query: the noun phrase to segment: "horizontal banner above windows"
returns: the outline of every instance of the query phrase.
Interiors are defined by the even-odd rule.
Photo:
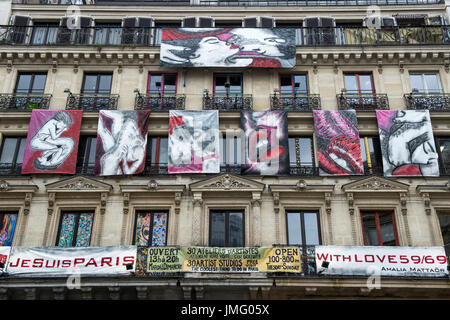
[[[160,65],[166,67],[243,67],[266,68],[293,68],[296,64],[296,58],[295,29],[285,28],[164,28],[162,31],[160,51]]]
[[[54,247],[12,247],[6,270],[7,275],[20,276],[63,276],[76,274],[83,275],[127,275],[134,274],[137,250],[137,246],[107,246],[103,247],[72,247],[68,248]]]
[[[315,252],[316,270],[318,274],[329,275],[340,275],[385,276],[434,277],[443,277],[448,275],[448,264],[444,248],[442,247],[413,247],[361,246],[315,246]]]
[[[144,273],[161,272],[224,272],[228,273],[251,272],[293,272],[297,273],[301,272],[301,268],[300,249],[296,247],[265,248],[247,247],[224,248],[212,247],[185,247],[181,248],[173,247],[152,247],[140,252],[140,262],[146,262],[145,268]],[[142,259],[142,255],[147,256]]]

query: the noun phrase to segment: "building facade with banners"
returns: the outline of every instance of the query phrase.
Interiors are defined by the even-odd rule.
[[[448,267],[450,215],[450,35],[448,4],[440,0],[210,1],[112,1],[17,0],[0,2],[0,241],[1,299],[315,299],[346,298],[401,299],[450,299],[450,284]],[[79,286],[68,286],[68,276],[79,273]]]

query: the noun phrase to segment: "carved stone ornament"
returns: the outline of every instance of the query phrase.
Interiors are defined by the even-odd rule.
[[[364,190],[391,190],[396,189],[396,187],[388,183],[383,182],[377,179],[371,179],[365,183],[355,186],[355,189]]]
[[[10,186],[8,182],[4,180],[0,180],[0,192],[3,192],[8,191]]]
[[[251,186],[235,179],[231,176],[227,174],[220,178],[221,179],[203,187],[208,188],[212,188],[228,190],[233,189],[238,189],[251,188]]]
[[[75,181],[59,187],[59,189],[70,189],[79,190],[88,189],[86,190],[98,189],[98,187],[82,179],[79,179]]]
[[[296,184],[295,188],[299,191],[304,190],[307,188],[307,184],[305,180],[299,180]]]
[[[158,188],[158,184],[155,180],[151,180],[149,181],[147,186],[149,190],[156,190]]]

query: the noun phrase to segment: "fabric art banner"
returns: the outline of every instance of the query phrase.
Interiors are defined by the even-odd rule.
[[[430,117],[429,110],[376,110],[382,154],[384,174],[386,177],[403,176],[439,176],[438,154],[435,146]]]
[[[71,274],[90,274],[113,275],[129,275],[134,273],[135,269],[137,250],[137,246],[106,246],[102,247],[71,247],[67,248],[57,247],[12,247],[9,260],[6,271],[8,275],[41,276],[61,276]]]
[[[245,167],[243,171],[244,174],[276,175],[289,173],[289,157],[288,134],[287,111],[241,111],[241,128],[245,136]]]
[[[191,111],[169,110],[168,161],[168,174],[185,173],[219,173],[220,169],[220,157],[219,152],[220,148],[219,133],[219,119],[217,110]]]
[[[148,128],[150,111],[136,111],[100,110],[99,115],[96,149],[95,168],[95,176],[126,175],[137,174],[144,170],[147,145]]]
[[[321,176],[334,175],[360,175],[364,174],[364,169],[361,154],[360,141],[356,114],[356,110],[341,110],[337,111],[319,110],[313,110],[315,133],[317,141],[317,155],[320,169],[319,173]]]
[[[51,173],[74,174],[76,170],[77,154],[83,110],[49,110],[33,109],[32,111],[23,158],[23,163],[21,172],[24,174],[35,173]]]
[[[244,67],[267,68],[295,68],[296,62],[295,29],[288,28],[174,28],[163,28],[160,50],[160,65],[167,67]]]
[[[3,265],[3,267],[0,267],[0,272],[5,272],[11,249],[11,247],[9,246],[0,246],[0,263],[4,264]]]
[[[301,272],[301,264],[300,249],[297,247],[285,247],[279,248],[275,247],[265,248],[256,247],[234,248],[202,247],[150,247],[146,249],[147,263],[146,272],[254,272]]]

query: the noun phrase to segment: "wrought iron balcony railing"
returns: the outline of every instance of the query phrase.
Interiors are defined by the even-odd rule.
[[[186,96],[183,94],[159,95],[146,95],[136,94],[135,101],[135,110],[146,110],[157,111],[180,110],[185,110],[185,104]]]
[[[362,6],[377,5],[412,5],[435,4],[444,3],[444,0],[214,0],[199,0],[201,2],[185,0],[172,0],[168,1],[158,0],[137,0],[133,1],[122,1],[119,5],[161,5],[161,4],[173,6],[181,5],[188,6],[248,6],[353,6],[358,5]],[[115,0],[12,0],[12,4],[45,5],[108,5],[115,4]]]
[[[130,28],[118,26],[99,26],[74,28],[70,29],[66,27],[51,25],[45,26],[39,25],[27,26],[2,25],[0,29],[0,45],[52,46],[159,46],[161,42],[161,31],[164,27],[136,27]],[[332,46],[360,47],[365,46],[397,46],[420,45],[450,45],[450,25],[428,25],[426,26],[398,26],[380,29],[357,26],[343,26],[324,28],[295,28],[295,46],[319,46],[323,47]]]
[[[389,110],[389,103],[387,94],[358,93],[345,93],[337,94],[338,109],[343,110],[353,109],[357,111],[372,111],[377,109],[384,110]]]
[[[248,110],[252,110],[253,106],[253,102],[252,95],[242,95],[244,94],[239,95],[235,94],[225,95],[210,95],[205,93],[203,97],[203,110],[214,110],[235,112],[239,111]]]
[[[292,96],[282,95],[276,93],[270,96],[270,102],[271,110],[301,111],[308,111],[317,110],[321,108],[321,104],[320,95],[316,94],[308,94]]]
[[[290,164],[290,175],[293,176],[318,176],[319,174],[319,168],[312,164],[306,164],[300,165]]]
[[[405,102],[408,109],[425,109],[433,111],[450,111],[450,95],[442,93],[430,94],[411,93],[404,95]]]
[[[21,175],[22,164],[1,163],[0,163],[0,176],[17,176]]]
[[[30,111],[33,109],[48,109],[52,95],[48,94],[42,94],[38,95],[30,94],[0,94],[0,111]]]
[[[159,164],[151,163],[146,163],[146,164],[143,171],[138,175],[143,176],[163,175],[168,175],[168,164],[166,163],[157,163]]]
[[[88,111],[111,110],[116,110],[118,103],[119,95],[105,94],[75,94],[69,93],[66,104],[66,110],[83,110]]]

